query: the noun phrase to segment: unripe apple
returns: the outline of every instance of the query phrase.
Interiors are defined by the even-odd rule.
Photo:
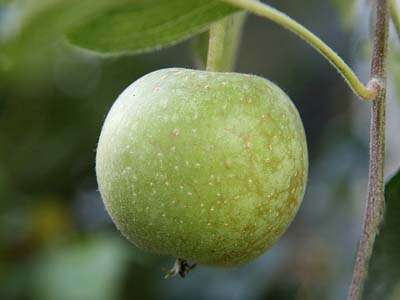
[[[274,84],[260,77],[242,74],[209,72],[185,69],[172,68],[155,71],[137,80],[121,94],[112,107],[104,123],[97,148],[96,169],[99,188],[107,210],[122,234],[139,247],[153,252],[195,261],[205,265],[231,266],[245,263],[261,254],[273,245],[284,232],[293,219],[303,198],[308,170],[307,146],[303,126],[297,110],[286,94]]]

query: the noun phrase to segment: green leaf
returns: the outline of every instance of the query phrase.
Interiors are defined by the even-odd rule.
[[[173,45],[208,29],[209,24],[237,11],[238,9],[217,0],[133,0],[126,3],[104,11],[97,16],[86,20],[68,32],[67,39],[70,43],[79,47],[104,54],[141,53],[154,50]]]
[[[32,68],[40,71],[41,62],[38,61],[39,56],[45,58],[50,56],[54,49],[59,48],[64,45],[59,41],[63,39],[67,31],[85,20],[92,18],[111,8],[131,0],[24,0],[22,1],[13,1],[13,5],[7,5],[1,10],[0,25],[0,73],[4,72],[8,73],[12,70],[21,67],[21,69],[29,69],[32,74]]]
[[[386,208],[385,219],[384,223],[376,240],[372,257],[370,263],[369,273],[364,290],[363,300],[382,299],[399,299],[400,269],[400,170],[386,185],[385,190]]]

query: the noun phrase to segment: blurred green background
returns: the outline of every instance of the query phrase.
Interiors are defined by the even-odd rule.
[[[103,58],[79,52],[64,45],[58,31],[68,10],[58,7],[64,14],[54,16],[43,13],[36,19],[28,15],[35,8],[28,8],[23,15],[12,1],[0,1],[0,299],[38,299],[42,300],[181,299],[344,299],[351,275],[361,220],[366,184],[368,156],[368,106],[353,97],[350,90],[334,69],[313,50],[292,34],[265,20],[252,16],[247,19],[236,71],[264,76],[275,82],[288,93],[300,111],[306,129],[310,156],[309,184],[300,212],[284,237],[266,254],[246,266],[229,269],[217,269],[200,266],[185,279],[163,280],[163,269],[171,267],[174,260],[145,253],[128,243],[115,228],[106,213],[97,189],[94,166],[96,144],[104,118],[112,103],[125,87],[141,76],[156,69],[174,66],[193,67],[192,40],[167,49],[145,55]],[[334,47],[357,71],[364,80],[368,79],[369,59],[369,13],[364,1],[331,0],[289,1],[267,1],[300,21]],[[399,122],[391,121],[391,115],[400,113],[394,87],[400,73],[399,55],[393,55],[390,66],[393,73],[390,84],[387,173],[394,171],[399,164]],[[399,44],[394,41],[392,47],[398,50]],[[34,0],[48,4],[49,0]]]

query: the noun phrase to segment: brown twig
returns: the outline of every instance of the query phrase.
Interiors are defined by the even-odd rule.
[[[363,224],[363,228],[360,240],[351,284],[348,296],[348,300],[357,300],[361,298],[364,284],[368,271],[368,265],[372,253],[376,235],[378,234],[380,225],[383,219],[384,207],[384,165],[385,143],[385,117],[386,95],[386,67],[388,44],[389,5],[388,0],[376,0],[373,2],[376,7],[376,22],[374,32],[374,46],[371,71],[371,78],[375,81],[374,85],[378,92],[376,99],[372,102],[371,113],[370,144],[369,178],[368,187],[368,193]]]

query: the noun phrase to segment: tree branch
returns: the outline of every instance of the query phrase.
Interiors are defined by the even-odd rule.
[[[368,266],[376,236],[378,234],[380,225],[383,219],[384,209],[384,173],[385,139],[385,117],[386,95],[386,71],[388,44],[389,18],[389,0],[375,0],[373,5],[376,5],[376,22],[374,34],[374,46],[371,71],[371,77],[379,82],[377,86],[378,94],[376,98],[372,103],[371,114],[370,143],[370,154],[368,192],[364,217],[362,234],[360,240],[351,284],[349,292],[348,299],[353,300],[357,300],[361,298],[364,284],[368,271]]]

